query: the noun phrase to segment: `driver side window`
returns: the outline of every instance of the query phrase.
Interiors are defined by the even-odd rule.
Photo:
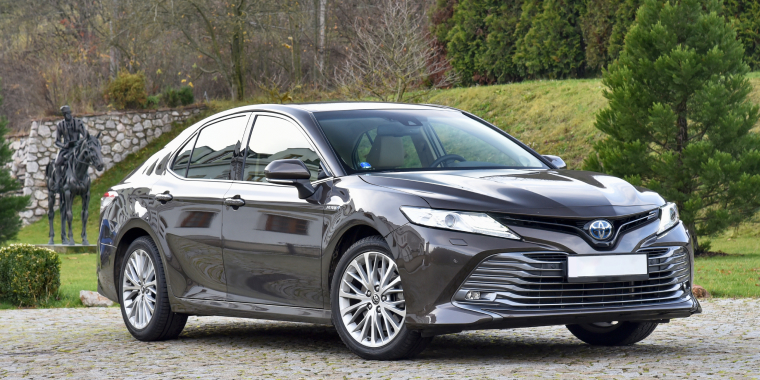
[[[243,181],[266,182],[264,170],[271,161],[282,159],[298,159],[305,163],[311,174],[311,181],[317,181],[320,165],[320,158],[304,136],[299,127],[288,121],[277,117],[267,116],[257,116],[248,143],[243,177]]]

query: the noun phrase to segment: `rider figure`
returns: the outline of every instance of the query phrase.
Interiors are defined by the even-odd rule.
[[[78,141],[86,137],[86,131],[81,120],[72,118],[71,110],[69,106],[65,105],[61,109],[64,119],[57,124],[55,145],[60,148],[55,163],[55,168],[58,173],[62,175],[65,163],[68,156],[76,145]]]

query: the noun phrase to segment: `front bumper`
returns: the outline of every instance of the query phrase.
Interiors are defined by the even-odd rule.
[[[527,230],[522,231],[523,242],[406,225],[392,235],[407,300],[406,327],[432,335],[468,330],[508,328],[616,321],[666,320],[685,317],[701,312],[701,307],[691,293],[693,266],[693,253],[688,234],[681,225],[658,237],[653,236],[652,226],[632,231],[623,237],[618,251],[609,251],[609,254],[639,252],[648,253],[650,279],[642,281],[590,283],[567,283],[564,258],[568,255],[590,253],[590,249],[578,253],[581,243],[551,246],[548,241],[534,242]],[[469,291],[480,292],[481,298],[476,300],[466,296]]]

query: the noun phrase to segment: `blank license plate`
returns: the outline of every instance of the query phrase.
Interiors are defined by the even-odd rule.
[[[595,282],[618,281],[628,281],[645,280],[649,278],[648,273],[648,258],[646,254],[637,254],[633,255],[620,255],[568,256],[568,282]]]

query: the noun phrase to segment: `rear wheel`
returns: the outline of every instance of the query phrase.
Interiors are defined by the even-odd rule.
[[[433,337],[422,337],[418,331],[409,331],[405,325],[406,308],[401,279],[387,244],[379,235],[362,239],[351,246],[339,261],[331,285],[331,306],[333,322],[342,340],[351,351],[363,358],[373,360],[393,360],[413,357],[422,351],[431,341]]]
[[[632,345],[646,338],[654,331],[658,324],[655,322],[603,322],[599,323],[568,325],[566,326],[571,333],[579,339],[591,345],[615,346]]]
[[[160,259],[156,245],[149,237],[141,237],[132,242],[128,249],[122,264],[120,290],[120,300],[122,316],[129,331],[136,339],[143,341],[156,341],[176,338],[182,331],[187,320],[187,315],[172,312],[170,307],[162,263]]]

